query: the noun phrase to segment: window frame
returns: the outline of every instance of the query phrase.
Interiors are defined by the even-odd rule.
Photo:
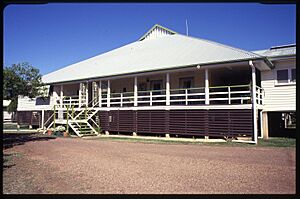
[[[282,68],[280,69],[275,69],[275,78],[276,76],[275,82],[275,86],[290,85],[294,85],[296,84],[296,80],[294,81],[292,81],[292,70],[297,68]],[[287,70],[288,72],[288,78],[287,80],[289,81],[285,82],[281,82],[283,83],[278,82],[278,74],[277,72],[281,70]]]
[[[191,87],[190,88],[194,88],[195,87],[194,84],[194,77],[192,76],[188,77],[185,77],[179,78],[179,88],[182,89],[189,89],[189,88],[184,88],[184,83],[183,85],[184,81],[188,81],[186,80],[190,81],[191,85]]]
[[[150,80],[150,90],[153,91],[159,91],[164,89],[163,82],[164,81],[160,79],[158,80]],[[154,90],[154,84],[160,84],[160,90]]]
[[[291,68],[290,71],[290,82],[292,83],[296,83],[296,68]],[[295,81],[292,81],[292,71],[295,70]]]

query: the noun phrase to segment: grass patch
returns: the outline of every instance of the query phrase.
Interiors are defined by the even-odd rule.
[[[11,123],[3,123],[3,129],[17,129],[17,124]]]
[[[17,130],[18,128],[16,127],[18,127],[16,123],[3,123],[3,129],[6,130]],[[29,129],[29,125],[21,124],[20,127],[20,129]]]
[[[3,156],[3,168],[4,170],[11,167],[15,166],[15,163],[14,162],[15,158],[21,157],[24,155],[21,153],[4,153]]]
[[[296,145],[296,139],[294,138],[285,138],[277,137],[273,137],[266,140],[262,139],[259,139],[258,144],[258,146],[269,147],[295,147]]]
[[[216,146],[222,146],[243,147],[258,147],[256,146],[263,147],[295,147],[296,145],[296,139],[290,138],[270,138],[267,140],[259,139],[257,145],[247,143],[227,142],[195,142],[168,140],[145,139],[141,138],[134,138],[114,137],[96,137],[94,138],[88,138],[93,140],[96,139],[104,140],[117,141],[139,142],[144,143],[165,144],[191,144],[195,145]]]
[[[166,140],[160,140],[150,139],[136,138],[132,138],[116,137],[92,137],[94,138],[90,137],[92,138],[88,138],[93,140],[96,139],[106,140],[121,141],[137,142],[150,143],[171,143],[186,144],[190,144],[188,143],[194,144],[191,142],[180,141]]]

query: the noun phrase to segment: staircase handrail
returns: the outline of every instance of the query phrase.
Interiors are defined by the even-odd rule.
[[[99,129],[99,125],[91,118],[90,119]]]
[[[46,126],[46,125],[54,115],[55,113],[55,106],[57,105],[53,105],[52,109],[50,110],[54,112],[52,114],[46,121],[45,123],[44,121],[44,126]],[[47,129],[48,129],[50,125],[46,128]]]

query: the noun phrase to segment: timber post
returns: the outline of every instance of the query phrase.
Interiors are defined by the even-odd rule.
[[[67,116],[66,121],[67,119],[66,124],[67,126],[66,131],[69,132],[69,126],[68,122],[69,116],[68,117],[69,113],[69,106],[67,104]]]
[[[74,108],[74,104],[72,107],[72,120],[74,117],[74,111],[75,113]]]
[[[53,120],[54,124],[53,122],[54,129],[56,126],[55,126],[56,112],[56,105],[54,105],[54,111]]]
[[[87,120],[87,105],[85,108],[85,120]]]

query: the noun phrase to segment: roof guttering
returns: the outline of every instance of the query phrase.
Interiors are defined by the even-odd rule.
[[[266,57],[263,57],[264,62],[267,64],[270,69],[274,69],[275,67],[273,63]]]
[[[242,62],[252,60],[263,60],[270,68],[273,67],[274,69],[274,66],[269,60],[264,57],[260,57],[256,58],[252,58],[242,59],[231,61],[216,62],[204,63],[197,63],[184,66],[177,66],[165,68],[163,68],[155,70],[149,70],[134,72],[129,73],[117,74],[109,76],[102,76],[87,78],[70,80],[66,81],[54,82],[50,82],[44,83],[45,85],[56,84],[68,83],[75,82],[91,81],[95,80],[104,79],[108,79],[114,77],[118,77],[126,76],[130,75],[143,74],[151,72],[156,72],[172,70],[188,68],[195,67],[193,66],[199,65],[203,67],[204,66],[208,67],[209,66],[219,64],[224,64],[231,63]]]
[[[294,54],[288,54],[290,55],[285,55],[271,56],[266,57],[271,61],[273,59],[280,59],[284,58],[288,59],[291,58],[295,58],[296,55]]]

